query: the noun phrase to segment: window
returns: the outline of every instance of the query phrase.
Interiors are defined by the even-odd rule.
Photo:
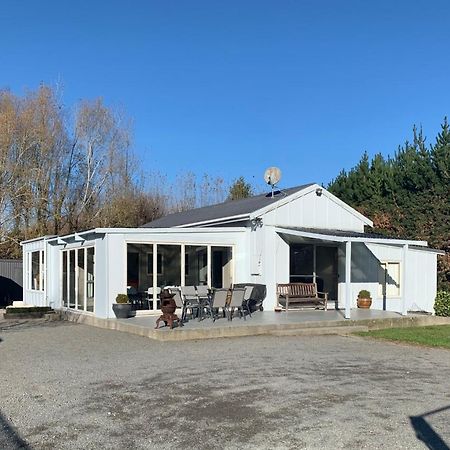
[[[384,297],[391,298],[400,297],[401,294],[400,289],[400,262],[381,262],[379,268],[379,284],[378,297]]]
[[[44,291],[45,277],[44,275],[45,271],[45,259],[43,250],[39,250],[30,253],[28,259],[28,285],[29,289],[39,291]]]
[[[83,248],[64,250],[62,252],[62,271],[61,290],[62,306],[83,311],[94,312],[94,296],[95,284],[94,280],[95,254],[95,247],[81,247]]]
[[[157,255],[157,275],[162,275],[163,273],[163,266],[164,268],[163,261],[163,256],[162,254],[158,252]],[[153,272],[153,253],[147,253],[147,274],[152,276]]]

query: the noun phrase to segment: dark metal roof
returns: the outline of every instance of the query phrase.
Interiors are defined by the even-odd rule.
[[[400,238],[390,236],[386,236],[379,233],[371,233],[351,231],[340,230],[328,229],[308,228],[302,227],[288,227],[292,230],[307,232],[329,236],[345,237],[352,238],[360,238],[381,239],[404,240]]]
[[[272,198],[271,193],[259,195],[239,200],[227,201],[223,203],[181,212],[172,214],[153,221],[142,226],[152,228],[157,227],[162,228],[179,226],[218,220],[234,216],[249,215],[254,212],[306,188],[315,183],[311,183],[275,192],[275,196]]]
[[[295,231],[299,231],[333,237],[355,238],[378,239],[391,240],[395,243],[394,241],[416,241],[413,239],[405,239],[396,237],[388,236],[379,233],[348,231],[343,230],[325,229],[312,228],[298,227],[289,227],[286,229],[291,229]],[[438,253],[443,253],[443,250],[434,249],[426,246],[409,244],[409,248],[416,250],[427,251]]]

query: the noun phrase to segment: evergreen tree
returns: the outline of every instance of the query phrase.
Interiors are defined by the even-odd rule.
[[[253,189],[250,183],[246,182],[243,176],[241,176],[232,183],[229,190],[228,200],[236,200],[245,198],[249,197],[253,195]]]

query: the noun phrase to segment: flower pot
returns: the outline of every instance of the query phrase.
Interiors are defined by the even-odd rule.
[[[114,303],[112,306],[114,312],[116,316],[116,318],[128,318],[133,316],[132,305],[131,303]]]
[[[359,308],[364,309],[368,309],[370,308],[372,303],[372,299],[370,298],[362,298],[358,297],[357,302],[358,309]]]

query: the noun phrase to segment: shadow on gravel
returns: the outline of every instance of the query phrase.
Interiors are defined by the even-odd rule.
[[[0,448],[5,450],[27,449],[31,450],[31,447],[22,439],[17,431],[13,425],[0,413]]]
[[[14,331],[24,329],[34,328],[41,327],[49,327],[51,328],[63,326],[71,326],[75,325],[71,322],[57,320],[49,321],[38,319],[24,319],[22,320],[8,320],[0,321],[0,331]]]
[[[449,446],[447,445],[441,437],[431,426],[425,419],[425,417],[445,411],[450,409],[450,405],[445,407],[430,411],[419,416],[410,416],[410,421],[412,426],[416,433],[416,437],[420,440],[431,450],[450,450]]]

